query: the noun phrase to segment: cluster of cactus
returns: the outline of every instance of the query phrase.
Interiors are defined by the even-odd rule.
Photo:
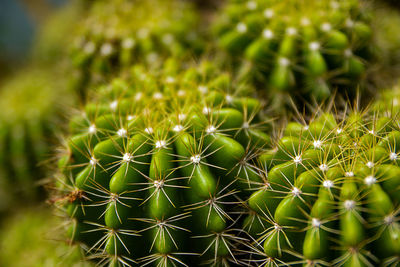
[[[31,199],[38,196],[37,186],[38,178],[45,178],[45,170],[37,165],[49,157],[51,152],[51,143],[50,136],[54,136],[55,129],[57,121],[54,117],[58,110],[54,105],[57,95],[61,91],[56,91],[55,84],[51,82],[52,79],[48,73],[43,70],[25,69],[15,75],[5,82],[0,91],[0,104],[2,107],[2,112],[0,116],[0,179],[2,186],[2,193],[5,197],[10,196],[10,192],[19,198],[9,198],[10,201],[20,200],[20,201],[26,197]],[[1,205],[2,209],[7,207],[11,203],[6,203],[2,196]],[[67,104],[67,98],[64,98],[65,104]]]
[[[116,0],[112,1],[100,1],[93,3],[83,25],[79,25],[79,32],[74,46],[71,50],[72,63],[78,69],[77,88],[87,86],[87,80],[94,76],[98,80],[111,75],[117,71],[130,66],[139,62],[152,66],[159,65],[168,56],[183,57],[194,56],[203,50],[203,40],[199,38],[198,23],[198,16],[191,4],[179,1],[162,1],[158,0],[140,1]]]
[[[57,176],[55,204],[65,213],[69,243],[81,245],[89,259],[102,266],[314,266],[400,266],[400,166],[399,90],[393,90],[385,94],[365,112],[343,109],[324,111],[320,108],[311,116],[289,121],[286,126],[275,131],[267,112],[254,87],[266,89],[271,100],[285,92],[292,96],[321,100],[330,97],[336,89],[351,98],[361,84],[374,53],[369,14],[359,1],[229,0],[215,24],[218,46],[229,53],[221,55],[221,49],[214,49],[216,61],[190,65],[190,55],[204,56],[204,42],[196,38],[197,14],[190,4],[177,1],[142,1],[112,0],[93,3],[77,44],[70,55],[84,82],[79,84],[85,91],[94,77],[102,82],[90,85],[84,107],[71,118],[68,137],[58,163],[60,171]],[[239,76],[235,80],[216,66],[223,66]]]
[[[215,25],[215,31],[220,48],[226,51],[233,64],[240,66],[241,75],[247,79],[254,79],[261,83],[260,88],[265,88],[272,98],[283,92],[305,96],[306,100],[320,100],[328,98],[337,89],[345,95],[354,96],[360,82],[365,75],[369,62],[373,58],[372,33],[369,21],[369,14],[362,6],[360,2],[355,0],[342,1],[328,0],[314,0],[310,1],[274,0],[263,1],[253,0],[230,0]]]
[[[236,261],[232,251],[242,242],[236,221],[239,217],[240,197],[249,193],[243,189],[249,188],[252,183],[262,182],[253,161],[269,142],[269,137],[265,132],[268,128],[268,121],[262,115],[261,104],[257,99],[241,95],[241,86],[232,84],[228,75],[223,74],[215,75],[216,71],[209,62],[180,73],[153,75],[144,71],[142,67],[133,67],[131,81],[116,80],[98,92],[97,100],[87,104],[84,113],[71,121],[71,136],[68,142],[67,153],[59,160],[64,179],[60,179],[61,189],[68,201],[64,207],[71,218],[70,238],[76,242],[83,242],[92,256],[113,266],[129,265],[138,262],[142,264],[158,264],[164,266],[186,265],[193,267],[199,260],[208,264]]]

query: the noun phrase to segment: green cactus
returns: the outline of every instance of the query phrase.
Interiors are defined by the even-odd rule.
[[[0,91],[0,105],[2,109],[0,116],[0,178],[4,191],[3,195],[11,201],[21,203],[25,198],[32,199],[39,197],[43,198],[44,194],[39,194],[38,190],[39,180],[46,177],[45,170],[38,164],[50,157],[51,151],[51,142],[55,143],[54,135],[58,122],[56,118],[59,108],[54,105],[62,89],[57,91],[56,83],[53,83],[51,75],[44,70],[34,69],[24,69],[4,83]],[[1,205],[1,210],[5,209],[12,203],[6,203],[2,198]],[[68,105],[68,97],[63,98],[64,104]]]
[[[130,81],[117,80],[99,90],[95,101],[86,106],[85,113],[71,120],[71,136],[68,140],[68,153],[61,158],[60,165],[65,180],[60,187],[70,201],[62,206],[71,218],[70,238],[89,247],[88,254],[112,266],[129,266],[144,265],[171,266],[178,265],[197,266],[201,263],[212,266],[276,266],[280,265],[329,266],[397,266],[400,262],[400,240],[399,207],[400,173],[399,160],[400,128],[398,115],[353,111],[347,113],[316,112],[312,119],[289,123],[273,147],[262,124],[259,101],[248,97],[238,97],[226,75],[209,76],[216,69],[206,64],[201,68],[188,70],[182,75],[162,72],[155,78],[138,67],[133,67]],[[205,87],[210,91],[204,95]],[[248,118],[255,119],[249,124]]]
[[[215,34],[220,48],[226,52],[227,56],[235,65],[239,66],[238,70],[245,79],[251,79],[260,84],[260,88],[265,88],[270,97],[274,98],[286,92],[309,101],[314,99],[319,100],[327,99],[337,88],[340,93],[349,96],[355,96],[356,91],[365,75],[372,57],[372,31],[370,27],[369,14],[362,6],[359,1],[353,0],[338,1],[332,0],[314,0],[308,1],[278,0],[232,0],[227,3],[215,25]]]
[[[67,141],[67,153],[59,160],[64,180],[60,179],[60,192],[67,196],[68,204],[60,203],[71,219],[70,238],[77,243],[81,242],[88,247],[88,255],[112,266],[148,265],[169,266],[183,265],[194,266],[201,262],[210,265],[225,265],[229,262],[240,262],[240,253],[236,250],[246,239],[239,236],[241,229],[237,229],[236,220],[240,219],[240,198],[250,194],[252,183],[261,182],[255,160],[257,156],[269,143],[269,137],[265,132],[269,127],[261,112],[261,103],[256,99],[249,97],[245,86],[235,86],[227,74],[219,74],[209,62],[195,68],[191,68],[184,72],[163,71],[157,75],[152,75],[137,66],[132,68],[130,81],[118,79],[98,91],[96,100],[87,104],[84,112],[70,121],[71,136]]]
[[[72,63],[77,69],[75,85],[79,90],[85,90],[89,81],[104,81],[104,78],[110,77],[119,71],[139,62],[154,67],[159,66],[167,56],[172,56],[190,59],[203,50],[203,41],[199,38],[198,15],[191,4],[180,1],[162,1],[158,0],[140,1],[116,0],[112,1],[99,1],[93,4],[86,19],[78,27],[78,36],[71,52]]]
[[[353,111],[348,115],[337,116],[328,112],[316,116],[307,123],[290,122],[283,133],[283,137],[276,143],[276,148],[260,156],[259,160],[268,172],[266,184],[252,194],[248,200],[249,209],[255,213],[249,215],[244,226],[256,241],[254,262],[264,261],[262,266],[275,266],[281,262],[289,265],[318,266],[398,266],[400,262],[400,240],[399,207],[400,173],[399,160],[400,128],[398,115],[387,116],[378,113],[374,114]]]
[[[63,234],[58,227],[60,223],[59,217],[58,219],[46,209],[42,208],[38,208],[31,210],[24,210],[9,218],[3,222],[0,234],[0,266],[27,267],[62,267],[66,266],[71,267],[88,267],[92,266],[90,263],[82,261],[82,253],[78,247],[71,248],[66,242],[59,239]]]

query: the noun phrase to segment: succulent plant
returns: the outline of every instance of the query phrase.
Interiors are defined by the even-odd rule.
[[[252,91],[246,89],[243,98],[225,74],[216,74],[215,68],[208,63],[186,71],[166,71],[151,75],[138,66],[132,67],[130,81],[117,79],[97,91],[95,101],[87,104],[85,112],[70,120],[71,136],[67,141],[67,152],[60,160],[61,173],[59,192],[64,194],[66,202],[59,202],[71,221],[69,230],[71,241],[87,245],[89,256],[112,266],[156,265],[161,266],[197,266],[201,264],[212,266],[277,266],[282,265],[327,266],[395,266],[400,263],[399,214],[400,167],[399,162],[400,127],[397,113],[349,111],[338,114],[331,112],[315,112],[311,119],[288,123],[276,142],[271,141],[259,101],[247,95]]]
[[[134,66],[128,81],[118,79],[98,90],[95,99],[87,104],[84,112],[71,120],[71,135],[67,140],[67,152],[60,160],[61,175],[59,192],[68,203],[58,202],[71,219],[70,234],[71,241],[84,243],[91,258],[98,258],[100,262],[115,266],[145,265],[174,266],[179,265],[194,266],[201,262],[210,265],[226,264],[240,261],[232,252],[245,240],[238,235],[241,231],[236,222],[239,217],[240,197],[249,195],[249,191],[239,189],[249,189],[252,182],[261,181],[254,161],[256,157],[270,142],[266,132],[269,126],[261,111],[261,104],[257,99],[249,97],[245,86],[235,85],[225,73],[217,74],[211,63],[204,63],[197,67],[173,73],[165,70],[155,75],[144,71],[142,67]]]
[[[398,115],[392,114],[390,118],[380,113],[360,112],[354,111],[340,116],[328,112],[317,115],[307,123],[303,122],[290,122],[284,131],[283,136],[276,144],[276,148],[260,156],[259,161],[267,171],[268,177],[260,188],[251,195],[247,202],[251,212],[245,222],[244,227],[256,240],[254,263],[262,262],[261,266],[276,266],[280,264],[311,266],[398,266],[400,262],[400,244],[399,203],[400,177],[399,156],[400,132]]]
[[[9,204],[14,204],[24,202],[27,198],[31,200],[39,197],[43,197],[43,194],[39,194],[38,184],[40,179],[45,178],[45,170],[38,164],[50,157],[52,139],[56,130],[58,120],[56,115],[59,109],[54,103],[58,101],[57,98],[63,90],[58,90],[50,74],[43,70],[35,69],[24,69],[4,83],[0,91],[0,103],[2,110],[0,117],[0,179],[2,186],[2,193],[5,199],[9,199],[13,203],[8,203],[2,198],[0,210],[6,209]],[[66,96],[63,100],[66,105],[69,102]]]
[[[286,92],[309,101],[327,99],[337,89],[341,93],[347,96],[353,97],[368,69],[369,63],[373,56],[372,33],[369,20],[369,14],[360,2],[355,0],[336,1],[332,0],[313,0],[309,1],[273,0],[262,1],[254,0],[229,0],[215,24],[215,33],[220,49],[226,51],[227,57],[234,65],[238,66],[238,71],[244,78],[253,80],[273,98]]]
[[[24,266],[35,267],[61,267],[65,266],[72,267],[85,267],[94,266],[89,263],[82,260],[82,253],[78,247],[71,248],[66,242],[58,239],[63,235],[59,228],[60,220],[53,215],[49,210],[36,207],[35,209],[29,210],[23,210],[8,218],[2,225],[0,232],[0,262],[1,266],[26,267]],[[18,257],[12,256],[17,254]]]
[[[166,57],[173,56],[181,58],[186,57],[190,59],[203,50],[204,42],[199,38],[198,15],[191,3],[186,3],[182,1],[162,1],[158,0],[140,1],[114,0],[116,1],[99,1],[93,4],[84,22],[78,26],[78,36],[71,52],[72,61],[77,70],[75,86],[82,91],[87,87],[88,80],[103,81],[121,70],[139,62],[154,67],[160,65]]]

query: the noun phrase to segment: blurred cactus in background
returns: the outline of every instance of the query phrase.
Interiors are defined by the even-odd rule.
[[[156,67],[162,65],[165,58],[169,56],[173,56],[182,60],[190,60],[199,56],[200,52],[204,50],[204,42],[200,37],[199,29],[201,25],[199,21],[199,16],[191,4],[176,0],[170,1],[153,0],[141,1],[112,0],[114,1],[98,1],[92,5],[87,16],[77,27],[77,36],[70,55],[73,63],[77,70],[75,87],[84,99],[86,89],[90,82],[104,82],[117,73],[133,64],[141,63],[151,67]]]
[[[40,180],[45,178],[47,167],[38,166],[52,155],[52,144],[56,143],[55,133],[59,128],[61,108],[58,104],[71,105],[69,98],[57,99],[66,92],[58,83],[54,82],[54,78],[48,70],[31,69],[27,68],[11,77],[4,84],[0,90],[0,104],[2,111],[0,118],[0,180],[5,189],[3,193],[11,195],[12,207],[21,204],[26,201],[45,197],[43,189],[39,187]],[[4,207],[5,202],[1,201],[2,208],[6,208],[9,203]]]
[[[63,29],[66,31],[74,18],[78,17],[81,11],[81,5],[76,2],[55,13],[53,17],[47,16],[43,20],[50,20],[38,29],[39,35],[36,39],[30,53],[26,58],[25,66],[2,80],[0,88],[0,104],[3,108],[0,118],[0,183],[2,187],[0,191],[0,212],[14,212],[18,206],[35,205],[37,201],[46,199],[47,194],[43,186],[49,182],[49,169],[44,162],[49,162],[55,153],[53,146],[57,143],[57,134],[60,134],[63,128],[63,117],[67,108],[74,103],[74,94],[67,91],[68,80],[66,74],[69,65],[65,63],[67,52]]]
[[[46,65],[58,65],[62,64],[65,65],[68,60],[68,50],[73,40],[73,36],[69,34],[76,28],[76,23],[84,17],[87,6],[83,0],[71,0],[67,5],[60,8],[48,15],[40,25],[37,30],[32,47],[30,56],[32,61],[36,64]]]
[[[59,0],[21,1],[35,23],[36,38],[24,66],[0,81],[0,186],[0,266],[67,266],[86,267],[94,265],[111,267],[142,266],[172,267],[177,266],[298,266],[391,267],[400,266],[400,166],[400,80],[400,16],[397,10],[365,0],[234,0],[218,1],[178,0],[74,0],[50,16],[51,5]],[[39,202],[46,198],[63,218],[57,218]],[[1,35],[0,47],[7,38]]]
[[[310,1],[274,0],[261,1],[255,0],[232,0],[227,2],[226,6],[219,15],[214,31],[220,48],[226,51],[231,64],[237,66],[238,71],[246,79],[258,81],[258,87],[266,92],[269,97],[275,98],[285,92],[292,96],[309,100],[324,100],[331,96],[336,89],[344,95],[355,97],[357,89],[361,89],[363,80],[368,70],[369,62],[373,58],[372,34],[369,12],[358,0],[335,1],[331,0],[314,0]]]

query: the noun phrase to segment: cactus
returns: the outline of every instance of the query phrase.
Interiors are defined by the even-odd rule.
[[[151,75],[138,66],[132,68],[130,81],[118,79],[96,91],[93,102],[86,105],[85,112],[72,119],[70,125],[71,136],[67,142],[67,153],[60,158],[60,190],[68,201],[59,203],[71,221],[69,232],[72,241],[85,244],[89,255],[110,266],[138,266],[146,265],[169,266],[196,266],[203,264],[210,266],[277,266],[281,265],[328,266],[396,266],[400,264],[399,213],[400,168],[399,163],[400,126],[397,113],[386,114],[374,110],[362,112],[355,110],[338,114],[319,111],[307,120],[289,122],[274,146],[268,135],[258,100],[245,96],[241,98],[226,75],[216,73],[215,67],[205,64],[185,72],[167,70]],[[244,96],[252,92],[246,88]]]
[[[57,228],[61,220],[57,218],[46,209],[40,208],[36,208],[32,210],[26,210],[20,211],[15,215],[7,219],[2,226],[0,233],[0,265],[4,266],[23,267],[27,266],[32,267],[61,267],[65,266],[72,267],[88,267],[93,266],[89,263],[82,261],[82,253],[78,247],[72,248],[64,241],[56,240],[64,234]]]
[[[199,38],[198,25],[198,16],[191,4],[179,1],[162,1],[158,0],[140,1],[116,0],[112,1],[99,1],[93,4],[84,23],[78,25],[78,36],[71,53],[72,63],[77,69],[75,85],[79,90],[85,90],[89,81],[103,81],[117,72],[138,62],[154,67],[161,64],[166,57],[173,56],[181,58],[194,56],[203,50],[203,41]]]
[[[60,158],[61,175],[59,192],[67,202],[58,202],[58,206],[64,209],[71,219],[70,237],[73,242],[87,245],[90,258],[96,258],[102,263],[111,266],[149,265],[168,266],[194,266],[201,262],[207,265],[225,265],[229,262],[241,262],[236,248],[247,239],[238,236],[242,229],[236,229],[241,197],[248,195],[251,182],[260,182],[254,158],[269,144],[268,121],[262,117],[260,101],[250,97],[246,86],[235,85],[226,74],[218,74],[210,63],[204,63],[197,67],[175,72],[164,70],[155,75],[145,71],[139,66],[133,67],[128,82],[117,78],[109,85],[97,90],[95,100],[87,104],[84,112],[71,120],[70,128],[71,136],[67,141],[67,153]]]
[[[0,91],[0,103],[2,110],[0,117],[0,178],[4,196],[14,203],[6,203],[2,198],[1,205],[2,210],[8,208],[8,204],[14,204],[24,202],[27,198],[31,200],[39,197],[43,198],[43,194],[39,194],[38,189],[39,180],[45,178],[45,169],[38,165],[47,158],[51,152],[50,145],[58,122],[56,116],[58,108],[53,105],[62,90],[56,91],[56,83],[52,82],[52,76],[45,71],[37,69],[25,69],[15,75],[5,82]],[[66,105],[69,102],[66,96],[63,100]]]
[[[377,113],[352,111],[349,115],[336,115],[326,112],[316,116],[307,123],[290,122],[283,133],[283,137],[276,142],[276,148],[261,155],[258,160],[268,171],[268,178],[263,186],[251,195],[247,203],[253,213],[246,218],[244,227],[257,241],[254,248],[254,262],[263,262],[264,266],[276,266],[280,264],[311,266],[398,266],[400,262],[400,242],[399,205],[400,173],[399,160],[400,128],[398,115],[394,114],[390,117]]]
[[[274,99],[286,92],[309,101],[314,99],[323,100],[331,96],[336,89],[344,95],[354,97],[357,89],[363,80],[369,65],[369,61],[373,59],[372,46],[372,31],[370,27],[369,14],[358,1],[352,0],[339,1],[329,0],[296,1],[286,0],[269,0],[265,1],[251,0],[232,0],[227,3],[220,17],[215,23],[215,35],[220,48],[225,51],[230,62],[240,67],[238,71],[244,78],[253,80]]]

